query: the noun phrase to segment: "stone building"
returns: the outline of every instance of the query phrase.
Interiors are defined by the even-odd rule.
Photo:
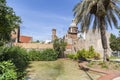
[[[52,29],[52,40],[53,42],[56,38],[57,40],[56,30],[57,29]]]
[[[74,20],[73,20],[70,26],[69,27],[68,31],[66,35],[64,37],[65,42],[67,42],[67,44],[65,54],[71,53],[75,53],[79,50],[83,49],[83,48],[87,50],[88,50],[90,46],[93,46],[96,52],[101,53],[101,57],[103,54],[102,55],[103,51],[101,40],[100,31],[99,33],[96,29],[96,31],[94,34],[92,30],[89,30],[87,33],[83,32],[85,33],[78,31],[78,28]],[[107,41],[108,45],[108,53],[111,54],[111,50],[109,45],[109,41],[110,33],[108,32],[106,32]]]
[[[74,43],[77,39],[78,28],[74,20],[72,20],[72,23],[71,23],[66,35],[64,37],[65,42],[67,42],[66,50],[65,53],[75,53],[76,52],[76,48],[73,46],[75,46]]]

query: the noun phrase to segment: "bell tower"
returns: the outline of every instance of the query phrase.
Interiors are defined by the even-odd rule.
[[[73,19],[71,24],[70,25],[68,32],[68,37],[74,39],[78,38],[77,37],[78,29],[77,24],[76,24],[74,19]]]
[[[52,29],[52,40],[53,42],[56,38],[57,39],[56,33],[56,29]]]

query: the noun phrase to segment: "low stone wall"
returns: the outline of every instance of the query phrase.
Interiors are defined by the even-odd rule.
[[[22,47],[24,48],[27,49],[42,49],[53,48],[53,44],[47,44],[35,43],[16,43],[13,45]]]

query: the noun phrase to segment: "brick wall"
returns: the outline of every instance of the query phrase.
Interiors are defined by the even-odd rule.
[[[24,48],[27,49],[40,49],[53,48],[53,44],[47,44],[35,43],[16,43],[13,45],[22,47]]]

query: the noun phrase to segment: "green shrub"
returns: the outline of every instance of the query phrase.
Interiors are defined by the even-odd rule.
[[[100,54],[94,51],[94,49],[92,45],[91,47],[90,45],[89,50],[87,50],[83,49],[78,51],[76,55],[78,59],[83,59],[84,60],[89,59],[93,59],[91,58],[96,59],[100,59]]]
[[[11,61],[2,61],[4,62],[0,62],[0,80],[17,80],[17,74],[16,69],[14,65]]]
[[[28,55],[28,59],[31,61],[49,61],[56,60],[58,56],[58,52],[57,54],[53,49],[46,49],[44,50],[39,51],[33,50],[29,51]]]
[[[89,47],[88,56],[89,54],[88,58],[100,59],[100,54],[96,52],[95,51],[93,47],[94,46],[91,46]]]
[[[17,76],[19,79],[23,77],[25,75],[23,73],[25,68],[28,64],[27,51],[25,49],[18,47],[12,46],[14,47],[6,47],[2,49],[4,50],[0,50],[2,54],[0,56],[0,61],[6,61],[11,60],[14,65],[16,66],[17,70]]]
[[[94,58],[95,54],[95,52],[93,46],[91,46],[89,47],[88,56],[86,57],[90,58]]]
[[[42,51],[40,56],[41,60],[49,61],[56,60],[58,58],[58,54],[52,49],[46,49]]]
[[[4,44],[4,42],[2,41],[0,41],[0,46],[3,46]]]
[[[31,50],[28,52],[28,57],[29,61],[39,61],[40,59],[40,55],[41,51]]]
[[[0,45],[0,57],[3,53],[4,49],[4,47],[1,47]]]
[[[88,56],[88,51],[87,51],[84,49],[80,50],[77,52],[77,58],[79,59],[86,60],[86,59]]]
[[[55,39],[53,42],[53,47],[56,52],[57,54],[58,52],[58,57],[61,58],[65,57],[64,56],[65,46],[66,48],[67,43],[63,41],[65,40],[61,39]]]
[[[14,46],[12,47],[3,47],[5,48],[1,47],[0,50],[0,61],[6,61],[11,60],[12,62],[15,66],[17,70],[16,69],[17,73],[17,80],[22,80],[22,79],[25,75],[25,71],[24,71],[27,66],[29,61],[41,61],[39,60],[45,61],[49,61],[56,60],[58,58],[58,54],[52,49],[47,49],[40,51],[32,50],[28,52],[24,49],[19,47]],[[14,79],[5,79],[8,80],[16,80]],[[2,80],[1,78],[0,80]]]
[[[96,52],[95,51],[95,55],[93,56],[95,60],[99,60],[100,58],[100,54]]]
[[[72,54],[70,53],[65,55],[67,56],[65,57],[72,59],[77,60],[77,58],[76,54]]]
[[[4,53],[0,56],[0,60],[3,61],[11,60],[13,62],[17,68],[21,70],[22,68],[23,70],[24,66],[25,68],[28,63],[27,55],[27,51],[25,49],[18,47],[13,46],[15,47],[9,47],[3,48],[5,49],[1,52]]]

